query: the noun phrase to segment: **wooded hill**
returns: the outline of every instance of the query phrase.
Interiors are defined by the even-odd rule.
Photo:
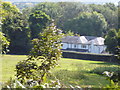
[[[9,53],[17,54],[21,54],[28,53],[29,49],[30,51],[31,44],[31,40],[38,37],[40,32],[50,24],[52,19],[54,19],[55,25],[56,23],[57,28],[62,29],[64,33],[68,33],[70,34],[72,33],[81,35],[94,36],[98,36],[105,37],[110,30],[110,29],[114,29],[118,32],[120,27],[119,26],[118,20],[120,15],[117,13],[119,13],[118,6],[116,6],[112,3],[107,3],[103,5],[90,4],[86,4],[75,2],[55,2],[57,3],[51,2],[46,2],[40,3],[31,8],[24,8],[21,13],[16,7],[9,3],[5,3],[5,1],[2,5],[3,9],[7,14],[4,15],[4,19],[2,21],[2,30],[3,32],[10,42],[10,46],[9,47],[10,51]]]
[[[34,12],[36,10],[40,10],[44,12],[48,15],[53,19],[55,20],[58,27],[59,28],[63,30],[64,32],[67,31],[71,30],[72,32],[77,33],[81,35],[87,35],[98,36],[102,36],[106,34],[108,30],[108,29],[113,28],[118,29],[118,7],[111,3],[108,3],[104,5],[86,4],[79,3],[75,2],[61,2],[55,3],[49,2],[51,3],[41,3],[35,6],[31,11]]]

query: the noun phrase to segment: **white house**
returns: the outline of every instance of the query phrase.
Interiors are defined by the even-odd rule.
[[[101,37],[87,36],[67,36],[63,38],[62,41],[63,46],[62,47],[63,50],[72,50],[76,51],[83,52],[95,53],[100,54],[105,52],[106,46],[104,45],[104,41],[105,39]]]

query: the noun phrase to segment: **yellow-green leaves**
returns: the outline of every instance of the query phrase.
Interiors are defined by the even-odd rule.
[[[0,47],[0,51],[3,51],[1,52],[0,53],[4,53],[8,51],[8,49],[7,49],[10,43],[6,38],[2,32],[0,32],[0,42],[1,46]]]

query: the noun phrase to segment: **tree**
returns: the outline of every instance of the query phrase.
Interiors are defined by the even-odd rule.
[[[1,23],[2,28],[1,26],[2,31],[5,35],[9,41],[10,43],[9,48],[10,52],[8,53],[17,54],[25,54],[29,52],[30,44],[30,36],[29,31],[30,33],[29,29],[29,25],[26,18],[19,10],[15,5],[12,5],[12,3],[8,2],[1,1],[0,4],[1,4],[1,8],[0,8],[2,11],[1,13],[0,11],[0,15],[2,15],[2,22],[1,20],[2,24]]]
[[[113,54],[116,54],[117,46],[118,46],[117,35],[117,31],[115,29],[111,29],[108,33],[105,38],[105,44],[107,47],[107,51],[108,51]]]
[[[72,31],[68,30],[70,31],[65,32],[65,36],[74,36],[75,35]]]
[[[2,28],[3,34],[4,32],[6,36],[9,40],[11,42],[9,48],[10,52],[8,53],[17,54],[27,54],[29,52],[30,44],[30,36],[29,31],[30,33],[28,26],[29,26],[27,21],[21,13],[17,13],[15,14],[11,14],[5,17],[5,18],[2,23],[4,24],[2,24]]]
[[[116,52],[118,59],[120,60],[120,28],[117,35],[117,43],[118,43]],[[120,61],[119,62],[120,62]]]
[[[57,65],[57,61],[60,60],[61,56],[61,42],[62,34],[61,30],[57,29],[54,25],[53,22],[50,26],[43,30],[44,31],[40,33],[38,38],[34,39],[33,41],[33,45],[34,45],[28,58],[29,59],[19,62],[16,66],[17,76],[18,78],[23,80],[30,79],[37,80],[41,85],[41,83],[44,79],[47,74],[48,74],[51,69],[52,68],[53,68]]]
[[[52,2],[46,2],[44,3],[40,3],[34,7],[33,6],[32,12],[34,12],[36,10],[40,10],[44,12],[48,15],[53,19],[54,19],[57,26],[59,28],[64,29],[62,28],[66,25],[64,23],[68,21],[69,19],[73,19],[73,18],[77,17],[80,12],[87,12],[85,11],[90,12],[91,10],[88,5],[83,4],[79,2],[80,3],[74,2],[60,2],[56,3]]]
[[[7,53],[8,51],[8,47],[10,44],[10,42],[9,42],[7,37],[4,36],[6,36],[5,33],[2,33],[2,27],[1,26],[3,25],[3,21],[5,18],[7,16],[11,13],[15,12],[13,11],[19,12],[19,10],[14,6],[10,3],[9,2],[5,2],[1,0],[0,1],[0,52],[3,53]]]
[[[102,14],[105,18],[106,22],[107,20],[108,26],[108,30],[110,30],[112,28],[118,29],[118,24],[120,24],[116,21],[118,21],[118,7],[113,4],[114,3],[107,3],[103,5],[101,5],[91,4],[90,7],[92,10]]]
[[[50,19],[50,17],[43,12],[39,10],[34,11],[32,14],[31,13],[29,19],[30,25],[31,35],[31,39],[36,38],[38,38],[38,35],[42,30],[44,28],[47,26]]]
[[[106,7],[114,11],[117,10],[117,9],[114,3],[107,3],[103,6]]]
[[[90,13],[88,12],[82,12],[84,13],[80,13],[80,15],[72,20],[68,21],[66,24],[65,28],[68,30],[74,31],[75,33],[79,33],[81,35],[97,36],[103,36],[106,30],[107,26],[107,22],[105,20],[104,16],[102,14],[95,12]]]
[[[8,47],[10,43],[1,31],[0,34],[0,52],[1,54],[4,53],[8,52]]]
[[[13,4],[9,2],[0,1],[0,7],[1,11],[0,9],[0,16],[1,14],[2,18],[6,18],[4,17],[7,16],[11,14],[12,12],[14,14],[19,12],[19,10],[15,5],[11,5]]]

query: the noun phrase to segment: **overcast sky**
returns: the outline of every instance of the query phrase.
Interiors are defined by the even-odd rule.
[[[3,0],[4,1],[13,1],[17,2],[18,1],[18,2],[22,1],[27,2],[25,1],[36,2],[46,1],[53,2],[51,1],[58,2],[63,1],[64,2],[68,1],[73,2],[73,1],[77,2],[81,2],[79,1],[84,2],[119,2],[120,0]]]

